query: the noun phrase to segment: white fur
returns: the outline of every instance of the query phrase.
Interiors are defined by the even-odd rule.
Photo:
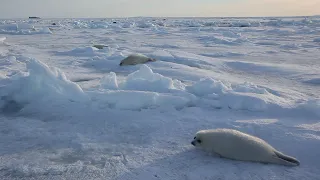
[[[228,129],[214,129],[209,130],[202,130],[197,132],[195,138],[192,142],[193,146],[199,147],[211,153],[219,154],[222,157],[235,160],[248,161],[279,164],[291,166],[296,166],[300,164],[299,161],[292,157],[285,155],[278,151],[269,144],[260,138],[249,135],[236,130]]]
[[[147,56],[140,54],[134,54],[130,55],[121,61],[120,66],[129,65],[133,65],[140,64],[148,62],[152,62],[156,60],[155,59],[147,57]]]

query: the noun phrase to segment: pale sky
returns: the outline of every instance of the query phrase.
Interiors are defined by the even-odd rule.
[[[320,0],[0,0],[0,19],[7,18],[23,18],[31,16],[39,16],[45,18],[87,18],[122,17],[143,16],[186,17],[198,16],[205,17],[228,16],[299,16],[320,15]]]

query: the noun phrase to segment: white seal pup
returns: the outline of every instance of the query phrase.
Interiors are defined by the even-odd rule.
[[[133,65],[140,64],[148,62],[152,62],[156,61],[156,59],[147,57],[147,56],[140,54],[132,54],[130,55],[124,59],[123,59],[119,65],[121,66],[128,65]]]
[[[260,138],[231,129],[210,129],[206,130],[201,130],[196,133],[194,139],[191,143],[193,146],[202,148],[202,149],[211,153],[217,154],[221,157],[230,159],[235,160],[256,162],[265,163],[270,163],[283,165],[290,166],[299,166],[300,162],[296,159],[280,152],[274,148],[269,144]]]

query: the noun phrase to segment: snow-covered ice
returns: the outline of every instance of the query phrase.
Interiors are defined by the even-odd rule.
[[[180,179],[276,179],[311,180],[320,179],[319,167],[320,127],[320,75],[319,50],[320,17],[315,16],[306,18],[293,17],[279,18],[150,18],[145,17],[116,19],[41,19],[34,21],[21,19],[7,20],[0,20],[0,179],[115,179],[119,180]],[[276,165],[234,161],[211,156],[194,148],[190,143],[198,130],[210,128],[233,128],[260,137],[284,153],[296,157],[302,164],[297,167],[285,167]],[[158,61],[130,66],[118,66],[121,60],[132,53],[141,53]],[[96,49],[95,45],[104,45]]]
[[[0,24],[0,34],[11,34],[22,35],[39,34],[52,34],[51,30],[47,27],[36,28],[31,24],[19,23],[21,24],[14,23],[12,24]]]

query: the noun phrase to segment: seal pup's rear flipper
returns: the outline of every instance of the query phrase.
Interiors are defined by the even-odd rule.
[[[284,154],[278,151],[274,151],[275,155],[275,157],[274,157],[278,163],[289,166],[299,166],[300,164],[300,162],[296,159],[295,158]]]

